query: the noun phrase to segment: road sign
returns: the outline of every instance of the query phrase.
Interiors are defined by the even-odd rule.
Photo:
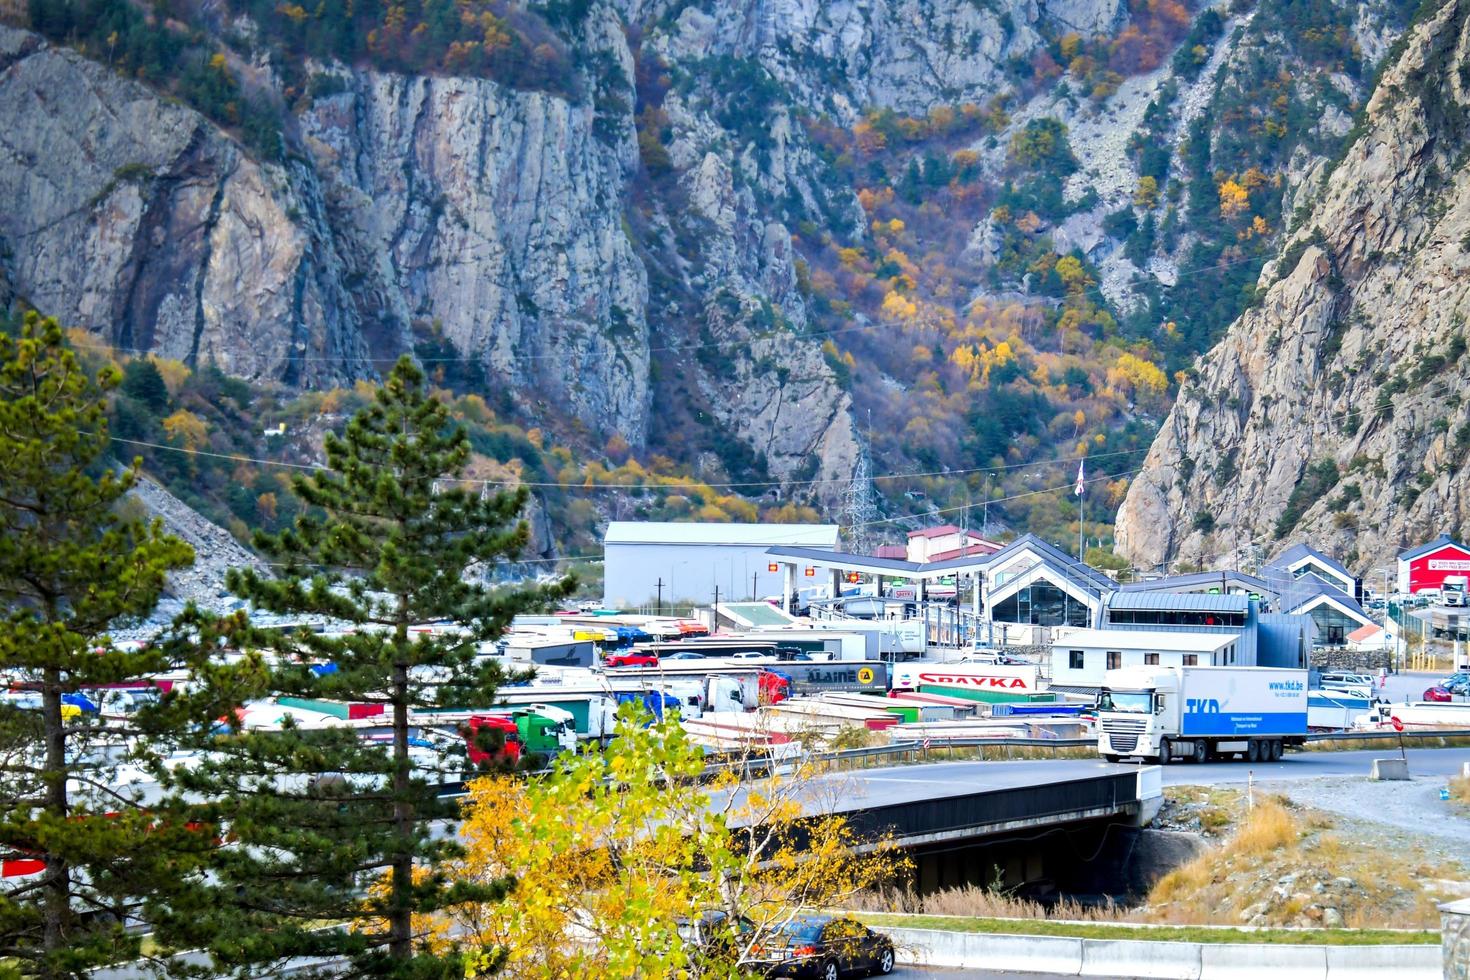
[[[1398,717],[1394,716],[1390,718],[1392,725],[1396,732],[1403,732],[1405,727],[1402,721]]]

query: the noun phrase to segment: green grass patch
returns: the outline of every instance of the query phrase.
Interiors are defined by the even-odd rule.
[[[1250,930],[1203,926],[1160,926],[1089,923],[876,913],[858,913],[857,917],[869,925],[999,934],[1056,936],[1092,939],[1115,939],[1166,942],[1231,943],[1350,946],[1357,945],[1438,945],[1441,940],[1439,932],[1426,930],[1410,931],[1375,929],[1326,929],[1314,930],[1260,929]]]

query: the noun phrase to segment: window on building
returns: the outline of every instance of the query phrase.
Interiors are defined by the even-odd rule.
[[[1184,666],[1197,666],[1198,662],[1198,655],[1194,654],[1184,654],[1182,662]]]
[[[1106,655],[1106,663],[1108,669],[1116,669],[1121,667],[1121,652],[1117,651],[1108,651]]]
[[[1069,653],[1069,669],[1076,670],[1083,670],[1085,662],[1084,651],[1078,650],[1071,650]]]
[[[1052,584],[1045,582],[1038,582],[995,604],[992,610],[992,619],[997,622],[1018,623],[1045,626],[1067,626],[1085,627],[1089,626],[1090,612],[1088,606]]]
[[[1144,661],[1145,665],[1158,665],[1160,662],[1160,654],[1156,653],[1146,653],[1144,656]]]

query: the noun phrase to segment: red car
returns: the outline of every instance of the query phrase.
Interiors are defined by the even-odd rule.
[[[1453,695],[1447,688],[1440,686],[1432,686],[1424,691],[1423,696],[1423,700],[1429,702],[1453,702]]]
[[[657,667],[659,663],[658,654],[636,651],[626,651],[607,655],[602,664],[606,667],[626,667],[630,666]]]

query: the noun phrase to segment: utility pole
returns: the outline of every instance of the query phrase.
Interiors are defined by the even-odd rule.
[[[985,486],[984,499],[982,513],[982,536],[988,540],[989,536],[988,527],[988,517],[990,497],[990,489],[991,475],[987,473],[985,481]]]
[[[656,615],[661,616],[662,614],[662,592],[664,585],[661,576],[656,582],[657,598]]]
[[[757,599],[757,594],[758,572],[753,572],[752,577],[751,600],[754,601]]]

